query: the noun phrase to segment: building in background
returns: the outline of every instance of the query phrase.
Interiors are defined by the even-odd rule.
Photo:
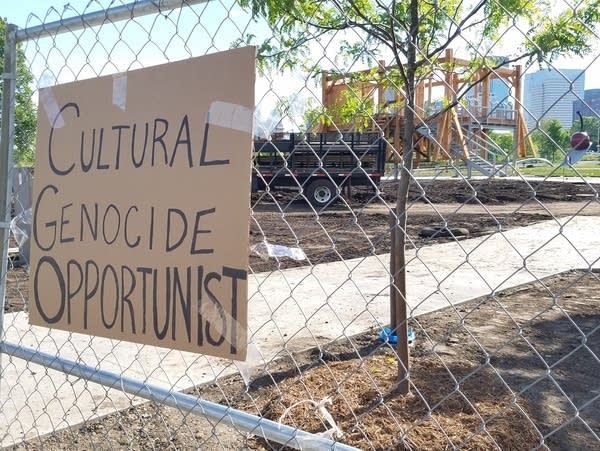
[[[579,121],[579,117],[577,114],[578,110],[584,117],[591,117],[600,118],[600,89],[590,89],[584,91],[583,100],[579,99],[574,101],[573,104],[572,114],[573,122]]]
[[[512,97],[510,84],[505,80],[501,78],[495,78],[490,80],[489,87],[489,99],[487,103],[492,110],[501,109],[512,110],[514,107],[514,100]],[[465,98],[469,103],[471,105],[478,105],[482,104],[481,91],[479,91],[479,95],[475,97],[473,89],[466,94]],[[504,61],[508,61],[508,58],[504,56],[492,56],[488,58],[498,64]],[[507,62],[500,67],[509,68],[509,63]]]
[[[536,128],[539,121],[546,119],[558,119],[563,127],[569,129],[573,123],[573,102],[584,98],[585,71],[577,69],[552,69],[543,70],[525,75],[523,102],[526,122],[529,130]]]
[[[492,79],[490,83],[490,105],[493,106],[503,103],[510,103],[511,97],[511,92],[509,84],[505,80],[501,79]]]

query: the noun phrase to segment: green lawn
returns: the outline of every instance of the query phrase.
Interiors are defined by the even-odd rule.
[[[557,168],[547,167],[543,167],[525,168],[519,169],[519,172],[524,175],[529,175],[545,177],[549,176],[556,177],[576,177],[580,176],[585,177],[600,177],[600,166],[575,165],[574,169],[566,166]]]
[[[520,173],[521,175],[547,177],[600,177],[600,165],[595,164],[589,166],[586,161],[576,165],[574,169],[566,166],[562,167],[554,166],[556,167],[543,166],[528,168],[519,168],[518,171],[511,168],[506,169],[507,175],[511,176]],[[466,167],[449,168],[439,167],[436,169],[431,168],[423,169],[416,169],[413,174],[418,177],[431,177],[435,176],[448,177],[456,177],[460,174],[464,177],[468,176]],[[477,171],[473,170],[472,175],[480,175]],[[389,170],[385,173],[390,176],[393,171]]]

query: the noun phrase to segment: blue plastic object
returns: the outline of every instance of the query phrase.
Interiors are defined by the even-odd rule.
[[[397,344],[398,339],[396,334],[392,334],[392,330],[388,327],[384,327],[382,331],[379,336],[379,339],[383,342],[387,342],[391,344]],[[411,343],[416,339],[416,335],[413,329],[409,327],[407,334],[408,342]]]

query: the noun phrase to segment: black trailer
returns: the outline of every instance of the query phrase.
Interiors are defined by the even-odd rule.
[[[309,202],[318,207],[326,206],[335,200],[343,187],[358,186],[377,187],[384,172],[386,142],[380,133],[349,133],[285,134],[271,140],[254,140],[254,167],[252,185],[253,192],[266,189],[267,184],[270,190],[300,188]]]

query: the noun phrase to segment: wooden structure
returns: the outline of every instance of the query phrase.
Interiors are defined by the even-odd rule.
[[[416,124],[420,132],[416,138],[416,161],[435,161],[455,159],[472,160],[476,158],[487,161],[494,150],[494,144],[487,135],[490,130],[500,130],[512,132],[516,156],[523,157],[535,152],[527,131],[522,109],[522,66],[491,68],[483,66],[474,71],[470,70],[472,62],[454,57],[452,50],[447,50],[444,57],[439,59],[434,70],[420,80],[416,87]],[[341,75],[324,72],[322,83],[322,101],[334,123],[329,125],[321,125],[321,131],[355,130],[358,124],[336,120],[336,111],[351,96],[360,100],[369,112],[359,119],[362,128],[372,131],[382,131],[391,143],[388,153],[388,161],[400,161],[403,147],[401,140],[404,117],[404,90],[398,82],[397,66],[386,67],[381,61],[378,68]],[[512,104],[507,108],[508,102],[493,104],[490,97],[490,84],[493,79],[499,79],[507,86]]]

